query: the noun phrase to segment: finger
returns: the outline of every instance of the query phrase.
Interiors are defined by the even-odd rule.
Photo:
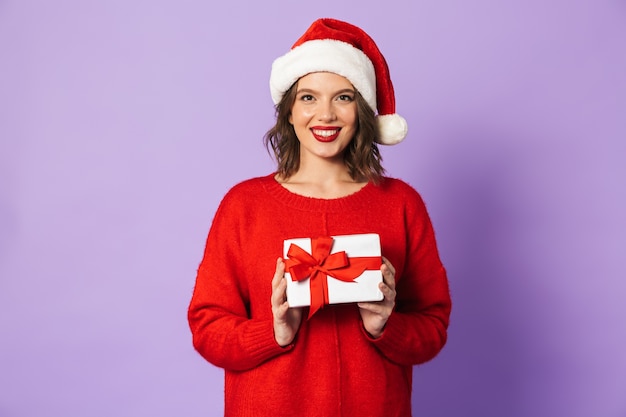
[[[383,277],[383,281],[387,286],[393,290],[395,290],[395,276],[393,272],[389,267],[388,265],[384,264],[381,266],[381,270]]]
[[[391,263],[387,258],[383,257],[382,256],[383,262],[381,266],[381,271],[383,275],[383,279],[384,283],[388,285],[395,292],[395,273],[396,273],[395,269]]]
[[[287,285],[286,280],[283,278],[278,281],[278,285],[273,289],[271,297],[271,301],[273,306],[278,307],[283,305],[287,305],[286,296],[286,289]]]
[[[284,264],[280,258],[277,261],[276,271],[272,280],[272,287],[271,300],[272,306],[276,307],[286,302],[286,291],[287,283],[284,277]]]
[[[357,302],[358,307],[362,309],[376,314],[380,314],[382,312],[382,308],[379,303],[362,302],[358,303]]]
[[[278,258],[276,262],[276,266],[275,273],[272,280],[272,288],[274,289],[279,285],[280,281],[284,276],[284,270],[285,266],[284,262],[282,258]]]
[[[278,304],[275,309],[275,318],[281,320],[285,317],[289,309],[287,302],[283,302]]]
[[[384,299],[387,301],[395,302],[395,298],[396,294],[395,290],[384,283],[379,283],[379,288],[383,294],[384,295]]]
[[[396,272],[395,269],[391,263],[387,258],[383,256],[382,259],[384,264],[388,267],[392,274],[394,277]]]

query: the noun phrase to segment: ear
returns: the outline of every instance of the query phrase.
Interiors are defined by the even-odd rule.
[[[293,120],[292,115],[290,112],[288,119],[289,125],[290,123],[293,127]]]

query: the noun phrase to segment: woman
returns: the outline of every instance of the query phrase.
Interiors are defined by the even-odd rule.
[[[210,362],[225,369],[225,416],[410,416],[412,366],[432,359],[445,344],[451,305],[445,271],[438,255],[434,234],[425,206],[417,192],[403,181],[384,177],[377,143],[396,144],[406,137],[406,123],[395,111],[394,94],[386,62],[372,39],[362,30],[347,23],[331,19],[319,19],[296,43],[290,51],[274,62],[269,85],[277,108],[277,124],[266,134],[266,145],[272,149],[279,165],[276,173],[242,182],[231,189],[220,204],[212,224],[189,310],[189,318],[195,349]],[[335,236],[374,233],[379,234],[382,252],[380,289],[383,300],[325,305],[307,318],[312,309],[288,306],[282,242],[293,237]]]

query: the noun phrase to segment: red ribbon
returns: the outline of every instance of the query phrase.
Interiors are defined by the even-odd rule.
[[[292,243],[289,248],[285,262],[287,269],[291,275],[292,281],[301,281],[310,277],[311,306],[309,312],[309,318],[318,310],[329,303],[327,276],[346,282],[352,282],[366,270],[379,270],[383,259],[379,256],[367,257],[348,257],[345,251],[330,254],[333,242],[333,237],[320,237],[310,239],[312,250],[310,254],[300,247]]]

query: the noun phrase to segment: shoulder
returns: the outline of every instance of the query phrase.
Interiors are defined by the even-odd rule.
[[[388,177],[384,177],[376,188],[380,191],[380,198],[386,200],[386,206],[390,208],[393,207],[403,211],[405,215],[423,217],[428,216],[426,204],[420,193],[412,185],[405,181],[400,179]]]
[[[274,174],[262,177],[257,177],[244,180],[236,184],[229,189],[222,198],[217,209],[216,216],[240,216],[244,214],[253,207],[257,206],[267,200],[266,184],[272,179]]]
[[[397,197],[397,198],[413,200],[422,202],[422,198],[418,191],[411,185],[403,180],[397,178],[387,177],[383,177],[380,182],[378,186],[382,192],[391,196]]]
[[[432,229],[431,221],[428,209],[424,200],[419,192],[411,185],[403,180],[385,177],[381,184],[381,188],[385,190],[385,194],[384,198],[388,201],[387,208],[391,213],[393,209],[401,211],[404,218],[411,227],[417,227],[419,230]]]
[[[258,197],[265,192],[267,184],[272,180],[273,180],[274,174],[252,178],[244,180],[236,184],[229,189],[224,197],[224,201],[228,201],[232,200],[237,201],[242,199],[247,200]]]

